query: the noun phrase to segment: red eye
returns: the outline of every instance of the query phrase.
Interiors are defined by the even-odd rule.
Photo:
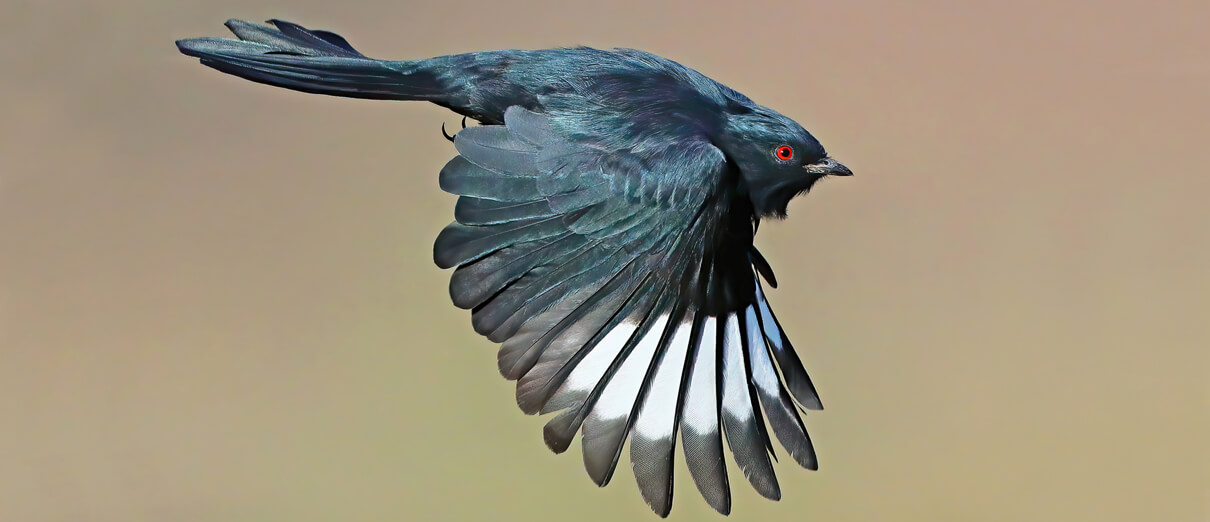
[[[789,146],[784,145],[776,148],[775,154],[777,158],[783,161],[788,161],[792,159],[794,155],[793,149]]]

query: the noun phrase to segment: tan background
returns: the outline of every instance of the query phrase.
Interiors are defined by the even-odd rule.
[[[687,64],[806,124],[858,176],[824,183],[792,207],[789,221],[765,226],[758,241],[783,282],[771,296],[803,354],[829,409],[807,419],[823,464],[819,473],[778,465],[786,499],[767,503],[741,483],[735,490],[735,520],[884,521],[1210,521],[1209,231],[1210,4],[1200,1],[1159,4],[1017,2],[1011,7],[888,2],[857,5],[618,2],[408,2],[111,0],[7,3],[0,24],[0,521],[652,520],[624,463],[608,489],[593,488],[575,452],[555,457],[541,444],[541,419],[523,417],[495,368],[494,347],[471,332],[467,314],[448,303],[446,274],[431,265],[431,240],[452,215],[453,198],[438,191],[435,174],[452,153],[437,127],[456,118],[433,106],[307,96],[225,77],[175,53],[174,38],[225,35],[224,19],[279,17],[340,32],[373,57],[408,58],[485,49],[580,44],[645,48]],[[695,493],[681,464],[673,520],[717,519]]]

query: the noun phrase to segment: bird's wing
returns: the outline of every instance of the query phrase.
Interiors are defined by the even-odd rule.
[[[738,466],[762,495],[777,499],[780,494],[769,457],[773,452],[760,407],[778,438],[797,462],[814,470],[815,455],[794,401],[811,410],[821,407],[814,388],[763,296],[754,264],[766,273],[767,265],[751,247],[752,217],[730,215],[726,162],[721,152],[707,142],[679,141],[661,150],[604,150],[585,137],[561,130],[546,116],[512,106],[505,114],[504,123],[461,130],[454,142],[459,153],[440,173],[441,188],[458,196],[455,219],[437,238],[433,255],[442,268],[456,267],[449,287],[455,304],[471,310],[475,330],[502,345],[499,354],[500,373],[517,382],[517,402],[526,413],[558,413],[544,428],[546,444],[562,453],[580,430],[586,469],[598,485],[608,483],[629,435],[633,469],[646,502],[661,516],[671,509],[672,465],[676,434],[680,431],[689,469],[701,493],[717,511],[728,513],[731,501],[721,446],[724,431]]]

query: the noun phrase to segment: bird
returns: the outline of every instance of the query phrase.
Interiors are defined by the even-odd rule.
[[[725,516],[732,510],[724,438],[740,474],[765,498],[780,500],[771,433],[800,467],[818,470],[817,456],[803,420],[807,411],[824,409],[816,389],[765,295],[764,286],[778,286],[771,265],[753,244],[760,221],[786,218],[788,203],[827,176],[852,176],[803,125],[686,66],[641,50],[580,47],[472,52],[414,60],[382,61],[364,56],[338,34],[274,19],[262,24],[233,19],[225,23],[236,38],[192,38],[175,41],[179,51],[218,71],[256,82],[303,92],[352,98],[430,102],[463,116],[463,128],[452,135],[441,129],[457,153],[438,173],[439,188],[456,196],[454,221],[437,234],[432,254],[438,268],[453,269],[448,290],[455,307],[469,310],[473,329],[498,346],[498,368],[503,377],[516,382],[516,401],[524,413],[550,415],[542,431],[545,444],[557,454],[567,450],[579,432],[585,471],[599,487],[610,482],[625,447],[642,497],[653,512],[663,518],[672,510],[673,470],[678,436],[690,476],[707,505]]]

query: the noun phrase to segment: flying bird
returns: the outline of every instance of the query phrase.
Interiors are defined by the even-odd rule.
[[[389,61],[367,58],[337,34],[272,19],[265,25],[232,19],[225,24],[238,39],[198,38],[176,41],[180,51],[219,71],[257,82],[310,93],[357,98],[428,101],[480,122],[449,137],[458,154],[438,174],[441,189],[458,196],[453,222],[437,235],[434,260],[443,269],[453,268],[449,289],[454,305],[471,311],[473,329],[499,345],[498,362],[501,375],[516,382],[516,401],[527,414],[555,414],[544,427],[544,441],[556,454],[566,450],[580,431],[584,464],[593,482],[603,487],[612,478],[627,438],[633,472],[646,503],[661,517],[672,510],[673,461],[678,434],[692,479],[708,504],[724,515],[732,509],[723,437],[742,476],[764,497],[780,499],[770,429],[796,463],[817,470],[817,457],[799,411],[823,409],[816,389],[765,297],[763,284],[777,287],[772,268],[752,244],[761,219],[785,217],[791,199],[810,190],[822,177],[852,175],[800,124],[681,64],[639,50],[576,48],[484,51],[417,60]]]

